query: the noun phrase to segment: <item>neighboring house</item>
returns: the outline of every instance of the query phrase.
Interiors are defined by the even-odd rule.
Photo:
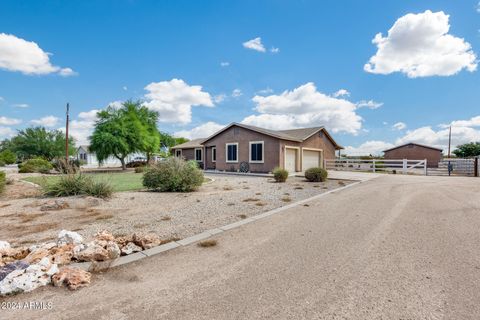
[[[115,157],[110,157],[102,162],[102,164],[100,164],[96,157],[95,153],[89,151],[89,146],[85,145],[80,145],[77,150],[77,159],[84,162],[86,167],[96,167],[100,166],[105,167],[114,167],[121,166],[121,162]],[[125,160],[126,163],[140,158],[144,159],[145,155],[141,153],[134,153],[127,156]]]
[[[203,168],[224,171],[240,171],[248,166],[248,171],[261,173],[270,172],[276,167],[284,168],[291,172],[300,172],[312,167],[323,167],[325,159],[334,159],[336,150],[342,149],[323,127],[305,128],[289,130],[271,130],[243,124],[233,123],[207,138],[193,140],[172,148],[174,156],[182,157],[188,160],[197,160]]]
[[[418,160],[422,160],[427,159],[427,167],[438,167],[438,163],[442,158],[442,149],[415,143],[408,143],[403,145],[397,146],[383,151],[385,159],[397,159]]]

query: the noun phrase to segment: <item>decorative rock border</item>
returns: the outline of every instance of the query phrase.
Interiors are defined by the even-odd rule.
[[[195,235],[177,241],[173,241],[148,249],[128,255],[112,260],[100,262],[91,262],[75,263],[68,265],[71,267],[76,267],[86,271],[92,272],[104,270],[111,268],[116,267],[144,259],[179,247],[191,245],[192,244],[229,230],[235,229],[244,225],[282,212],[286,210],[320,198],[332,193],[339,192],[343,190],[360,184],[367,181],[359,181],[306,199],[274,209],[252,217],[248,218],[220,227],[211,229]]]

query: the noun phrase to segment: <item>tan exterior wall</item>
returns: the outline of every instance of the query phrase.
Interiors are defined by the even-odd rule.
[[[423,147],[421,146],[413,145],[410,148],[410,144],[402,147],[392,150],[385,152],[384,157],[386,159],[397,159],[420,160],[427,159],[427,167],[438,167],[438,163],[441,159],[442,155],[441,151]]]
[[[194,160],[195,158],[195,153],[194,148],[189,148],[187,149],[181,149],[182,151],[182,157],[186,160]]]
[[[279,160],[279,140],[275,138],[253,131],[243,128],[233,126],[205,143],[205,146],[210,150],[215,145],[217,149],[217,157],[215,165],[216,170],[237,171],[241,162],[248,162],[251,172],[263,172],[263,173],[272,171],[274,167],[278,166]],[[249,154],[250,144],[248,143],[254,141],[264,141],[264,163],[250,163],[249,160]],[[238,143],[238,162],[234,163],[226,163],[226,143]],[[213,166],[211,159],[211,150],[207,153],[207,166]]]

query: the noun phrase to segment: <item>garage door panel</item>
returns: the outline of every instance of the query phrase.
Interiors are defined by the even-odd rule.
[[[306,170],[310,168],[316,167],[320,167],[321,165],[321,152],[319,151],[304,150],[303,153],[303,167],[302,165],[303,170]]]

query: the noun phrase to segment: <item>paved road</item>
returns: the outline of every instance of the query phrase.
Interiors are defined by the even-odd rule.
[[[43,288],[33,293],[12,297],[7,301],[49,301],[53,303],[53,311],[16,312],[15,319],[148,319],[480,319],[480,178],[383,176],[309,203],[309,207],[301,206],[217,236],[220,245],[213,248],[185,247],[95,276],[92,286],[76,292],[52,288]],[[1,311],[0,318],[13,317],[14,313]]]

